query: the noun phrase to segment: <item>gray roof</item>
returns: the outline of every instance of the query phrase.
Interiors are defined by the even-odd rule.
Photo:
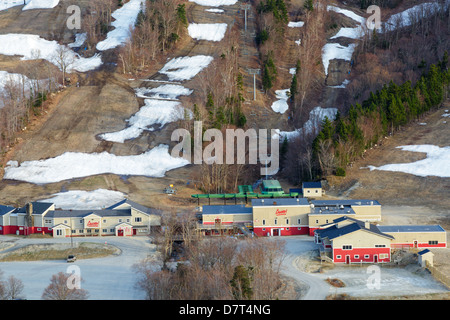
[[[322,206],[316,207],[316,206],[312,208],[311,209],[311,214],[325,214],[323,215],[330,214],[335,214],[352,215],[356,214],[352,208],[353,207],[348,206],[344,206],[343,208],[336,206],[330,206],[320,207]]]
[[[379,229],[383,232],[392,232],[390,233],[399,232],[445,232],[445,230],[439,225],[394,225],[390,226],[378,226]]]
[[[339,228],[335,225],[324,229],[318,229],[315,231],[319,236],[323,238],[327,238],[331,240],[350,233],[354,232],[358,230],[364,230],[387,238],[394,239],[394,237],[390,235],[384,233],[379,230],[377,226],[370,224],[369,229],[365,228],[365,222],[353,219],[347,217],[347,219],[355,221],[348,225]],[[335,221],[339,219],[333,220]],[[346,219],[342,219],[341,221]]]
[[[104,209],[102,210],[55,210],[49,211],[46,217],[53,218],[63,218],[68,217],[66,218],[77,217],[82,218],[91,214],[97,215],[101,217],[122,216],[131,216],[131,209],[118,210],[108,209]]]
[[[250,207],[245,207],[245,205],[206,205],[208,206],[203,206],[202,211],[203,214],[251,214],[252,212],[252,208]]]
[[[267,198],[265,199],[252,199],[252,206],[290,206],[301,205],[305,205],[309,206],[309,201],[305,198]]]
[[[15,207],[0,205],[0,216],[1,216],[5,214],[9,213],[17,209]]]
[[[302,185],[303,188],[322,188],[322,186],[321,182],[303,182]]]
[[[142,205],[128,199],[125,199],[107,208],[108,209],[114,209],[123,204],[127,204],[136,209],[144,213],[149,214],[155,214],[159,215],[161,214],[159,210],[151,208],[146,207]]]
[[[32,206],[33,206],[33,210],[32,214],[42,214],[50,208],[53,204],[54,203],[42,202],[31,202]],[[26,204],[24,207],[18,208],[16,212],[19,213],[26,213]]]
[[[328,206],[353,205],[377,205],[377,206],[381,205],[377,200],[363,199],[352,199],[348,200],[313,200],[310,202],[316,206]]]

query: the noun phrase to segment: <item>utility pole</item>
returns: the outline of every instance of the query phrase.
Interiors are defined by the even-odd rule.
[[[256,98],[256,75],[259,75],[260,73],[260,69],[250,69],[249,67],[248,72],[248,73],[253,75],[253,91],[254,95],[253,99],[255,102]]]

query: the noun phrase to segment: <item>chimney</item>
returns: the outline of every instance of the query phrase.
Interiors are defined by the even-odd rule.
[[[26,214],[25,221],[28,227],[32,227],[34,224],[34,219],[32,215],[33,213],[33,205],[31,202],[26,204]]]

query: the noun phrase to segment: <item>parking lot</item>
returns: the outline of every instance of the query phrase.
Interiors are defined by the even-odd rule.
[[[302,299],[311,300],[321,300],[330,295],[344,293],[348,294],[352,297],[369,298],[388,296],[399,296],[449,292],[446,288],[427,272],[414,265],[403,267],[371,267],[371,265],[353,266],[338,266],[322,268],[321,272],[317,272],[320,266],[313,258],[316,247],[312,237],[306,236],[283,237],[286,242],[286,257],[283,264],[282,271],[285,275],[299,283],[305,289]],[[78,266],[82,280],[81,287],[89,292],[89,299],[106,300],[137,300],[145,298],[145,294],[135,288],[136,276],[133,265],[148,256],[155,253],[155,247],[147,237],[92,237],[90,238],[73,238],[74,245],[83,242],[107,243],[120,249],[120,253],[103,258],[79,259],[74,263],[69,264],[63,260],[57,260],[18,262],[0,262],[0,269],[3,273],[3,280],[12,275],[22,281],[24,285],[24,298],[31,300],[40,300],[44,289],[49,285],[51,276],[59,272],[69,272],[67,267]],[[71,244],[71,238],[57,239],[43,239],[21,238],[13,236],[0,236],[0,253],[31,244],[62,243]],[[325,281],[329,278],[337,278],[344,282],[345,287],[337,288],[330,285]]]
[[[51,276],[60,272],[68,272],[68,267],[78,266],[82,280],[81,287],[89,292],[89,299],[110,300],[133,300],[146,298],[143,293],[135,289],[136,276],[131,266],[155,251],[155,247],[149,241],[148,237],[93,237],[91,238],[73,238],[74,246],[78,242],[93,242],[102,243],[106,242],[117,247],[121,250],[121,254],[100,258],[82,260],[78,259],[75,263],[68,264],[65,260],[57,260],[17,262],[0,262],[0,269],[3,273],[3,281],[11,275],[22,281],[24,286],[24,299],[39,300],[44,290],[50,283]],[[60,239],[30,239],[5,236],[0,236],[0,240],[4,245],[5,241],[14,243],[14,248],[31,244],[60,243],[71,243],[70,238]]]

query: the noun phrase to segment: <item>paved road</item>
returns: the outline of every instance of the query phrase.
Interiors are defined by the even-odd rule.
[[[49,285],[51,276],[59,272],[67,272],[68,266],[78,266],[83,280],[81,287],[89,292],[89,299],[110,300],[128,300],[145,299],[143,292],[135,289],[136,276],[133,270],[133,265],[153,252],[155,247],[149,243],[148,237],[93,237],[91,238],[74,238],[74,242],[90,242],[107,243],[117,247],[122,251],[119,255],[93,259],[79,260],[74,264],[68,264],[63,260],[51,261],[11,262],[0,262],[0,269],[3,273],[3,280],[12,275],[21,280],[24,285],[24,295],[27,300],[40,300],[44,289]],[[0,236],[0,241],[15,241],[16,248],[30,244],[59,243],[70,243],[70,239],[30,239]]]

